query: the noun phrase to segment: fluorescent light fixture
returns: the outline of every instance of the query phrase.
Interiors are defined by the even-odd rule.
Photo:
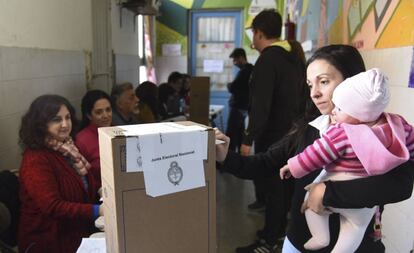
[[[146,66],[144,65],[143,65],[139,67],[139,83],[141,84],[143,82],[148,81],[147,70]]]
[[[143,37],[144,30],[143,21],[143,17],[142,15],[138,15],[137,21],[138,39],[138,54],[140,59],[142,59],[144,55],[144,35]]]

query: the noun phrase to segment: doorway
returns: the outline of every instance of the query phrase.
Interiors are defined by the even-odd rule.
[[[206,76],[210,77],[210,104],[225,106],[223,112],[223,118],[227,121],[228,109],[228,100],[230,96],[227,90],[227,84],[233,80],[238,71],[233,66],[232,59],[228,57],[235,48],[242,46],[242,9],[234,10],[192,10],[190,13],[190,39],[191,43],[190,48],[190,67],[189,71],[192,76]],[[224,132],[226,128],[226,121],[221,127]]]

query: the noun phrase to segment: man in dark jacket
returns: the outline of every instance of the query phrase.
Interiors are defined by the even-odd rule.
[[[249,100],[249,87],[248,85],[253,66],[252,64],[248,63],[245,50],[242,48],[237,48],[229,55],[233,60],[233,64],[240,69],[235,78],[232,82],[227,85],[228,90],[231,94],[229,105],[230,109],[227,126],[226,135],[230,137],[230,144],[229,149],[235,151],[239,151],[242,141],[243,136],[245,129],[244,124],[247,113],[248,106]]]
[[[261,53],[255,64],[251,78],[250,85],[249,122],[241,150],[241,154],[248,155],[253,141],[257,153],[266,151],[269,146],[282,138],[292,126],[292,122],[303,113],[304,88],[305,82],[303,65],[295,55],[291,53],[291,47],[288,42],[280,40],[282,21],[281,15],[273,10],[264,10],[257,15],[252,22],[253,38],[253,46]],[[286,217],[288,210],[292,185],[292,181],[281,181],[276,172],[274,176],[255,181],[255,185],[264,187],[266,202],[265,224],[263,229],[258,232],[259,240],[251,245],[237,249],[237,253],[262,252],[273,252],[277,246],[277,239],[284,236],[287,221]]]

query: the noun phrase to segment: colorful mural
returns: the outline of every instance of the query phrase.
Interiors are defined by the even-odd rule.
[[[409,83],[408,87],[410,88],[414,88],[414,49],[413,47],[412,59],[411,66],[410,70]]]
[[[364,49],[395,47],[414,45],[414,1],[410,0],[345,0],[339,1],[317,0],[287,0],[286,9],[293,21],[297,23],[297,37],[301,42],[311,40],[315,48],[328,44],[337,43],[344,43],[351,44],[359,48]]]
[[[161,0],[160,15],[157,19],[156,31],[157,35],[157,56],[161,53],[161,45],[167,43],[180,43],[183,49],[182,54],[187,56],[188,40],[188,17],[190,9],[200,9],[243,8],[245,24],[251,21],[258,6],[268,6],[274,4],[274,8],[289,14],[292,21],[297,24],[296,38],[300,41],[313,41],[313,49],[327,44],[338,43],[351,44],[362,49],[384,48],[414,45],[414,0],[339,0],[335,1],[323,0],[197,0]],[[243,40],[243,46],[248,49],[251,41],[245,33]]]

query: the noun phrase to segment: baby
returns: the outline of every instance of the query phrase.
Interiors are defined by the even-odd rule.
[[[414,135],[413,128],[401,116],[383,112],[389,102],[390,96],[386,77],[377,69],[371,69],[343,81],[334,91],[332,100],[336,107],[332,113],[332,118],[336,123],[328,128],[322,137],[306,148],[303,152],[288,160],[288,164],[280,169],[280,177],[283,179],[292,176],[298,179],[324,166],[324,170],[313,182],[320,182],[330,180],[347,180],[375,175],[383,174],[389,171],[410,159],[414,161]],[[338,239],[332,252],[354,252],[361,242],[367,227],[377,208],[343,209],[329,207],[328,210],[340,214],[341,225]],[[304,247],[309,250],[317,250],[329,245],[330,240],[329,225],[329,213],[322,215],[317,214],[308,208],[305,215],[312,238],[305,243]]]

